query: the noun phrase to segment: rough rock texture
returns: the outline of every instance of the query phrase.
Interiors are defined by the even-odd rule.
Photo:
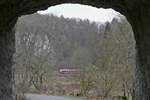
[[[14,94],[13,83],[14,85],[13,81],[14,83],[13,78],[12,65],[13,61],[12,60],[14,59],[12,59],[14,51],[15,51],[15,40],[14,33],[11,31],[7,31],[9,32],[4,32],[2,33],[1,31],[0,36],[0,100],[14,100]]]
[[[135,100],[150,100],[150,47],[150,0],[0,0],[0,75],[0,100],[13,100],[13,85],[12,78],[13,80],[12,69],[12,56],[15,49],[14,48],[14,42],[15,44],[14,37],[15,35],[11,30],[16,22],[17,18],[22,15],[36,12],[38,10],[47,8],[48,6],[52,6],[57,4],[66,3],[78,3],[91,5],[97,7],[106,7],[104,8],[110,7],[120,12],[126,16],[131,24],[132,25],[136,41],[137,57],[137,64],[135,77],[135,81],[134,96]]]
[[[134,33],[136,41],[137,57],[137,65],[135,71],[135,79],[134,92],[134,96],[135,100],[150,100],[150,1],[142,0],[138,0],[134,2],[132,6],[131,4],[132,9],[130,9],[128,15],[130,18],[130,20],[129,20],[132,26]]]

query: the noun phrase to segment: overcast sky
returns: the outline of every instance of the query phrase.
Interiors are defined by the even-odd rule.
[[[60,4],[62,5],[53,6],[48,8],[48,9],[44,11],[40,11],[37,13],[44,14],[53,14],[59,16],[63,15],[64,17],[71,18],[89,19],[89,20],[97,22],[102,22],[111,21],[115,16],[116,18],[119,13],[115,11],[112,9],[108,9],[98,8],[86,5],[74,4]]]

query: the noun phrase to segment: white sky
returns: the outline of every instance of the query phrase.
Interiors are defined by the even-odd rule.
[[[86,5],[76,4],[60,4],[62,5],[58,5],[50,7],[47,10],[43,11],[38,11],[38,13],[43,14],[53,14],[57,16],[61,16],[62,15],[67,18],[75,18],[84,19],[88,19],[92,21],[98,22],[102,22],[103,23],[107,21],[111,21],[114,17],[118,17],[117,18],[119,17],[116,15],[121,14],[117,12],[112,9],[108,9],[98,8]]]

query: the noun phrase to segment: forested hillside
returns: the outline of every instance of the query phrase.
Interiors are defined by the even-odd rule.
[[[93,96],[106,98],[107,97],[111,97],[117,95],[129,96],[131,93],[132,79],[133,69],[135,65],[135,49],[135,43],[133,37],[133,33],[131,27],[127,21],[123,16],[120,16],[120,19],[114,18],[111,22],[107,22],[103,24],[98,23],[87,20],[73,19],[68,19],[63,17],[57,17],[53,15],[46,15],[34,14],[19,18],[18,22],[16,26],[16,54],[14,55],[16,74],[16,83],[18,92],[35,92],[53,94],[74,94],[74,92],[83,96],[88,96],[89,98]],[[79,75],[72,77],[68,77],[60,78],[58,71],[61,68],[72,68],[81,70]],[[80,87],[77,91],[69,91],[69,93],[60,87],[65,83],[73,83],[75,84],[79,83]]]

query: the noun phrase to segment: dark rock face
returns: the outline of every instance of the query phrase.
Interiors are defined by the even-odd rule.
[[[15,38],[14,34],[11,30],[7,32],[1,32],[0,35],[0,100],[14,100],[14,92],[15,94],[13,87],[14,89],[13,84],[14,84],[13,77],[12,65],[13,61],[12,60],[14,59],[12,59],[14,51],[15,51]]]
[[[134,91],[133,97],[134,95],[135,100],[150,100],[150,1],[143,0],[142,2],[135,2],[132,9],[130,9],[130,13],[128,14],[130,18],[130,22],[134,31],[135,38],[136,40],[137,60],[137,65],[135,71],[136,72],[135,75],[134,89],[133,93]]]
[[[116,10],[125,15],[131,24],[134,32],[136,42],[137,56],[137,64],[135,76],[134,98],[136,100],[150,100],[150,47],[150,0],[0,0],[0,75],[0,100],[14,100],[13,93],[13,85],[12,60],[13,54],[15,50],[15,35],[13,31],[12,33],[12,29],[14,26],[18,17],[22,15],[29,14],[36,12],[38,10],[47,8],[48,6],[52,6],[57,4],[66,3],[78,3],[91,5],[97,7],[102,7],[106,8],[110,7]]]

